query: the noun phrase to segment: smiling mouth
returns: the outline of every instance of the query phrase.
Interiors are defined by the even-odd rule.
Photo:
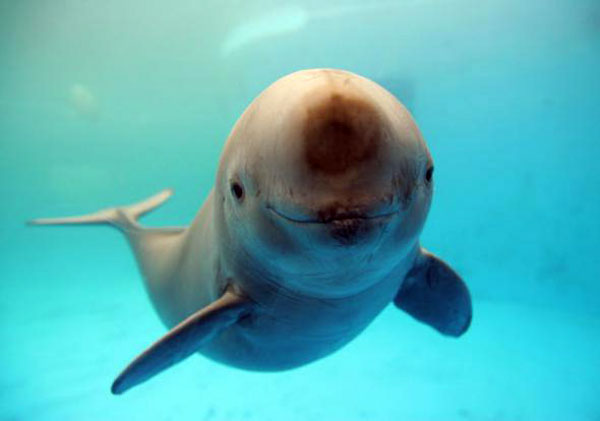
[[[400,212],[397,210],[373,215],[369,215],[359,211],[354,210],[331,213],[319,213],[317,217],[302,219],[292,217],[285,214],[273,207],[267,206],[268,209],[277,216],[291,222],[302,224],[344,224],[356,222],[379,221],[391,218]]]

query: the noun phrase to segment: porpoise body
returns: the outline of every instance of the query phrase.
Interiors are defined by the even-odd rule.
[[[433,189],[433,162],[424,139],[408,111],[396,98],[376,83],[350,72],[330,69],[314,69],[295,72],[276,81],[254,100],[237,121],[225,145],[214,187],[190,226],[170,228],[145,228],[138,223],[138,218],[161,204],[172,194],[169,189],[135,205],[111,208],[85,216],[34,220],[37,225],[108,223],[120,229],[126,236],[137,258],[150,298],[169,332],[136,358],[113,382],[112,393],[122,393],[196,352],[223,363],[250,370],[273,371],[297,367],[330,354],[357,336],[390,302],[445,335],[458,336],[467,330],[471,320],[471,300],[464,282],[447,264],[422,248],[419,239],[430,206]]]

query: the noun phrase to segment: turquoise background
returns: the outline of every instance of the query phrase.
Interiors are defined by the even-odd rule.
[[[389,2],[302,1],[298,2],[86,1],[2,1],[0,5],[0,294],[0,420],[176,419],[219,420],[600,420],[600,293],[598,259],[600,244],[600,175],[597,162],[600,151],[600,2],[588,1],[412,0]],[[165,332],[146,296],[131,253],[118,232],[104,227],[30,228],[23,223],[32,217],[72,215],[141,199],[166,187],[174,187],[177,195],[144,222],[156,226],[189,223],[214,182],[219,155],[232,124],[255,96],[277,78],[296,70],[315,67],[340,67],[366,76],[384,85],[409,107],[427,139],[436,164],[436,191],[422,244],[449,261],[467,280],[475,300],[472,329],[459,340],[443,338],[390,305],[359,338],[334,355],[302,368],[273,374],[243,372],[196,356],[121,397],[109,393],[112,380],[131,358]]]

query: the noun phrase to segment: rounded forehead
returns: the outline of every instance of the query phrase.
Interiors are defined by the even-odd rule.
[[[414,141],[420,138],[420,134],[409,112],[392,94],[376,83],[366,78],[346,71],[330,69],[312,69],[293,73],[276,81],[258,96],[254,102],[257,106],[257,117],[263,116],[273,122],[283,123],[294,130],[301,132],[307,120],[307,113],[314,117],[319,115],[319,111],[332,113],[341,112],[360,114],[367,112],[372,115],[379,114],[380,118],[379,123],[392,126],[400,137],[406,138],[406,141]]]
[[[348,155],[350,160],[359,160],[376,151],[379,138],[384,137],[402,147],[426,153],[427,149],[420,133],[409,112],[392,94],[371,80],[346,71],[330,69],[312,69],[293,73],[278,80],[262,92],[245,111],[236,124],[227,145],[230,154],[240,153],[248,166],[261,158],[277,156],[280,165],[289,165],[284,160],[304,154],[308,163],[326,171],[339,171],[345,165],[320,154],[312,157],[311,152],[317,150],[309,144],[319,138],[318,134],[329,132],[335,136],[350,138],[355,146]]]
[[[304,118],[303,111],[307,108],[313,108],[329,97],[334,96],[350,98],[353,102],[348,105],[351,105],[361,102],[364,107],[372,107],[390,111],[401,115],[410,118],[408,111],[386,90],[371,80],[349,72],[330,69],[312,69],[293,73],[276,81],[261,93],[254,102],[260,104],[261,108],[276,107],[279,114],[291,120]]]

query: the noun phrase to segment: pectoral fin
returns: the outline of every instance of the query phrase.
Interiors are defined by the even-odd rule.
[[[114,382],[111,389],[113,394],[120,394],[133,387],[149,379],[164,370],[181,361],[194,353],[216,334],[233,324],[247,313],[250,307],[250,300],[228,289],[219,299],[190,316],[175,327],[136,358],[117,378]]]
[[[421,255],[417,259],[415,265],[408,274],[394,300],[395,305],[405,311],[416,319],[431,326],[443,334],[451,336],[461,336],[468,328],[472,318],[472,308],[470,295],[466,285],[458,274],[444,261],[422,249]]]

